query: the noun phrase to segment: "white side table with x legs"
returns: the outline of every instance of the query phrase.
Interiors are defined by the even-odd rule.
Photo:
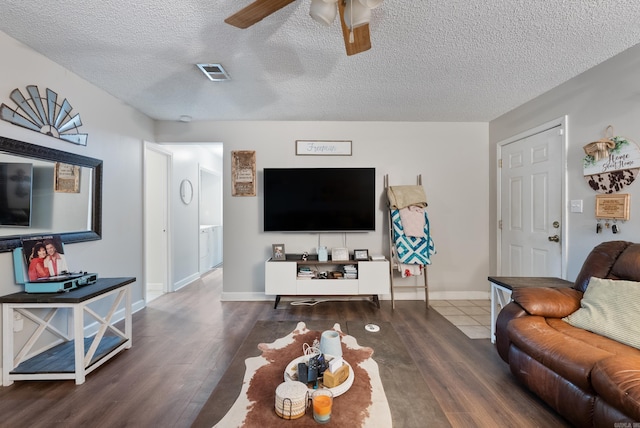
[[[133,278],[99,278],[96,283],[62,293],[36,294],[21,292],[0,297],[3,313],[2,340],[3,386],[9,386],[16,380],[37,380],[72,379],[79,385],[85,382],[86,375],[123,350],[132,347],[132,323],[131,284],[137,279]],[[32,322],[35,326],[25,344],[18,344],[14,339],[14,311]],[[49,348],[40,352],[36,349],[39,345],[39,339],[45,334],[58,339]],[[104,298],[111,298],[111,306],[100,314],[89,305]],[[84,337],[85,317],[98,325],[98,332],[90,337]],[[60,328],[61,323],[55,322],[56,313],[65,316],[65,310],[70,311],[67,328]],[[121,312],[124,318],[124,329],[116,325],[114,314]]]

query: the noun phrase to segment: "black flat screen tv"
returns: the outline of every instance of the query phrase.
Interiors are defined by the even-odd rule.
[[[0,227],[29,227],[31,222],[32,188],[33,167],[31,163],[14,163],[0,162]]]
[[[265,168],[263,177],[264,189],[264,231],[299,232],[320,232],[375,231],[375,168]]]

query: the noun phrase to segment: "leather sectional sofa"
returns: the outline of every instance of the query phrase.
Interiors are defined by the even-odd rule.
[[[623,241],[609,241],[596,246],[587,257],[572,288],[518,288],[513,290],[511,302],[503,308],[496,321],[496,347],[501,358],[509,364],[512,374],[521,382],[575,426],[590,427],[638,426],[633,421],[640,421],[640,349],[602,335],[569,324],[567,317],[585,306],[583,298],[589,285],[599,281],[591,278],[604,278],[607,284],[640,281],[640,244]],[[640,314],[634,314],[630,306],[617,302],[615,311],[637,319],[632,321],[640,325]],[[636,283],[627,283],[634,291]]]

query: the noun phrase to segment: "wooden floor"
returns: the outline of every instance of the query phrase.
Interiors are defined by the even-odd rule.
[[[380,310],[368,301],[326,302],[311,306],[293,306],[284,301],[274,310],[272,302],[220,302],[223,272],[219,269],[177,292],[165,295],[151,302],[148,307],[133,316],[134,346],[89,375],[85,384],[78,386],[72,381],[19,381],[8,387],[0,387],[0,427],[189,427],[225,371],[232,358],[256,320],[325,320],[342,323],[348,320],[390,321],[418,365],[422,380],[435,396],[453,427],[556,427],[569,426],[560,417],[518,384],[488,339],[471,340],[436,312],[425,308],[424,302],[398,301],[393,312],[389,301],[382,301]]]

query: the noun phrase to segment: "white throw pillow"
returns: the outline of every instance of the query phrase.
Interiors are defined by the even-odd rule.
[[[593,332],[633,347],[640,349],[640,282],[596,278],[592,277],[581,301],[581,308],[563,319],[572,326]]]

